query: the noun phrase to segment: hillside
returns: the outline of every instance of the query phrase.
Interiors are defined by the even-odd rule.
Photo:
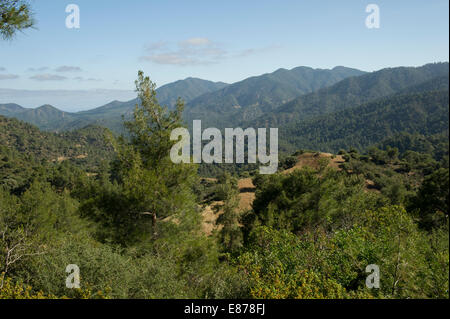
[[[170,108],[174,107],[179,96],[185,101],[190,101],[202,95],[222,89],[229,85],[222,82],[216,82],[208,81],[196,78],[189,77],[189,78],[164,85],[157,89],[157,96],[158,100],[162,105],[166,105]]]
[[[449,67],[448,63],[434,63],[415,68],[413,67],[407,67],[389,68],[355,77],[345,79],[334,85],[297,98],[281,106],[277,109],[264,115],[253,121],[243,123],[244,126],[263,127],[280,127],[292,122],[309,119],[316,116],[334,112],[347,108],[355,107],[362,104],[403,91],[408,88],[412,90],[426,90],[425,82],[435,79],[440,79],[433,83],[426,84],[434,87],[439,84],[442,88],[442,78],[448,77],[449,71]]]
[[[320,116],[308,121],[295,122],[281,128],[281,134],[286,142],[296,149],[300,148],[317,149],[328,152],[336,152],[340,149],[348,149],[352,147],[363,150],[369,146],[397,133],[404,132],[412,134],[421,134],[427,136],[447,131],[449,126],[448,118],[449,114],[449,91],[433,91],[429,92],[397,95],[359,106],[354,108],[350,108],[337,112]]]
[[[241,120],[251,120],[299,96],[334,84],[346,78],[366,73],[359,70],[343,67],[336,67],[331,70],[325,69],[314,69],[307,67],[298,67],[291,70],[280,69],[272,73],[253,77],[232,84],[220,90],[198,97],[187,104],[184,114],[185,120],[188,124],[194,119],[201,119],[207,126],[222,127],[227,127],[236,123]]]
[[[190,123],[193,119],[201,119],[207,124],[223,127],[238,120],[247,119],[252,119],[266,112],[274,109],[280,105],[299,96],[336,83],[345,78],[365,74],[361,71],[344,67],[336,67],[331,70],[300,67],[290,70],[280,69],[272,73],[252,77],[230,85],[222,82],[215,82],[191,78],[170,83],[157,89],[157,96],[160,103],[172,108],[179,96],[186,102],[184,117],[186,123]],[[16,105],[8,104],[0,105],[0,115],[15,117],[37,126],[44,130],[55,131],[71,130],[83,127],[89,124],[94,124],[107,127],[116,132],[123,132],[122,116],[129,118],[138,100],[124,101],[126,102],[113,101],[103,106],[91,110],[75,113],[64,112],[48,106],[41,110],[26,109]]]
[[[0,104],[0,114],[6,116],[13,116],[17,114],[21,113],[28,110],[19,105],[14,103],[10,103],[8,104]]]
[[[444,132],[448,127],[448,93],[448,63],[435,63],[416,68],[404,67],[385,69],[375,72],[347,78],[335,84],[296,98],[274,110],[268,110],[265,115],[250,121],[245,121],[245,115],[252,107],[235,108],[231,113],[225,108],[229,97],[243,105],[261,99],[268,101],[264,96],[270,96],[270,102],[266,107],[270,108],[287,96],[312,90],[359,71],[342,67],[326,70],[301,67],[290,70],[281,69],[273,73],[255,77],[230,85],[191,78],[169,84],[157,89],[163,102],[172,103],[175,97],[183,92],[186,99],[193,98],[187,105],[185,111],[185,120],[192,117],[204,119],[203,127],[214,121],[220,127],[231,125],[246,127],[262,127],[267,126],[280,127],[280,152],[291,152],[301,148],[305,148],[329,152],[336,152],[342,148],[356,147],[361,150],[397,133],[420,134],[427,136]],[[46,104],[36,109],[26,109],[14,104],[0,105],[0,113],[37,125],[41,129],[49,131],[70,131],[82,128],[90,124],[106,127],[116,132],[123,132],[122,117],[130,118],[137,101],[137,99],[126,102],[114,101],[96,109],[77,113],[66,113]],[[211,102],[210,108],[196,115],[201,108],[193,105],[200,101]],[[222,110],[213,102],[220,97],[224,99]],[[211,90],[215,92],[204,93]]]
[[[33,124],[43,130],[50,131],[55,131],[60,130],[65,127],[77,120],[77,116],[74,114],[62,111],[50,105],[44,105],[34,109],[27,109],[17,114],[12,115],[16,118],[22,121]]]
[[[37,167],[49,165],[53,163],[57,164],[66,161],[88,172],[97,172],[103,164],[102,163],[111,159],[112,155],[112,147],[108,145],[105,140],[106,129],[94,126],[89,126],[76,131],[63,133],[52,133],[39,130],[37,127],[14,119],[9,119],[0,115],[0,177],[1,185],[5,185],[9,188],[17,188],[26,184],[28,180],[32,179]]]

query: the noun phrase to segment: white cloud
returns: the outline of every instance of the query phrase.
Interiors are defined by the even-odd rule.
[[[149,53],[139,59],[159,64],[184,66],[193,65],[206,65],[220,62],[220,59],[225,57],[227,53],[224,49],[220,48],[219,45],[206,38],[197,37],[188,39],[175,44],[170,45],[170,44],[162,41],[147,45],[145,50]]]
[[[211,44],[211,42],[209,39],[205,38],[191,38],[181,42],[180,45],[185,47],[188,46],[202,46]]]
[[[97,82],[102,81],[101,79],[93,78],[86,78],[79,76],[72,79],[82,82]]]
[[[244,50],[240,52],[235,55],[237,57],[244,57],[252,55],[266,52],[274,50],[279,48],[282,46],[276,45],[271,45],[269,46],[268,46],[260,48],[253,48]]]
[[[0,72],[6,71],[6,68],[2,67],[0,67]]]
[[[45,71],[49,69],[48,67],[41,67],[37,68],[28,68],[27,71],[30,72],[41,72]]]
[[[184,57],[178,54],[164,53],[162,54],[158,54],[150,56],[142,57],[142,60],[150,61],[159,64],[180,65],[193,65],[199,63],[196,60]]]
[[[165,41],[160,41],[158,42],[152,43],[145,46],[145,50],[149,52],[159,51],[162,50],[167,49],[168,43]]]
[[[38,74],[31,77],[30,78],[30,79],[38,81],[62,81],[67,79],[66,77],[52,74]]]
[[[19,78],[19,76],[18,75],[10,74],[0,74],[0,80],[10,80]]]
[[[57,68],[54,70],[57,72],[80,72],[83,70],[79,67],[75,66],[61,66]]]
[[[228,58],[237,58],[244,57],[264,52],[278,48],[278,46],[269,46],[261,48],[252,48],[236,52],[229,52],[217,43],[207,38],[199,37],[193,37],[179,42],[176,44],[172,44],[162,41],[149,44],[145,47],[147,54],[140,57],[140,60],[151,62],[158,64],[168,65],[189,66],[214,64]]]

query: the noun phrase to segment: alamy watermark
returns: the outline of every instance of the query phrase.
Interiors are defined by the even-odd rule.
[[[70,4],[66,6],[65,12],[70,14],[66,17],[65,24],[67,29],[79,29],[80,27],[80,9],[78,5],[74,4]]]
[[[365,21],[365,24],[367,28],[371,29],[376,28],[374,29],[379,29],[380,27],[380,9],[378,5],[376,4],[368,4],[366,8],[366,13],[370,13],[367,17]]]
[[[80,287],[80,271],[79,267],[75,264],[71,264],[66,267],[66,272],[70,274],[66,277],[66,287],[70,289],[79,289]]]
[[[245,146],[247,145],[247,163],[253,164],[258,162],[265,165],[260,167],[260,174],[272,174],[276,172],[278,168],[278,128],[270,128],[269,139],[269,147],[266,147],[267,137],[267,128],[248,128],[244,130],[241,128],[225,128],[225,135],[224,140],[220,130],[216,128],[207,128],[202,132],[201,120],[193,120],[192,157],[192,163],[225,163],[229,164],[234,163],[241,164],[246,163],[245,158]],[[191,163],[191,138],[189,130],[185,128],[177,128],[172,131],[170,138],[173,141],[178,141],[172,148],[170,152],[171,161],[177,164],[182,163]],[[210,141],[203,147],[203,141]],[[223,139],[226,143],[223,149]]]
[[[80,29],[80,7],[76,4],[70,4],[65,7],[65,12],[70,14],[66,18],[65,24],[68,29]],[[368,4],[365,9],[366,13],[370,13],[366,18],[365,23],[366,27],[370,29],[380,29],[380,7],[376,4]]]
[[[378,265],[374,264],[371,264],[366,267],[366,273],[370,273],[371,274],[367,276],[366,281],[366,287],[370,289],[374,288],[379,289],[380,287],[380,269]]]

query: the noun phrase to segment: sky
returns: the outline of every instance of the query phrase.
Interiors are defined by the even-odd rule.
[[[67,111],[76,111],[96,107],[114,100],[129,100],[135,96],[133,89],[138,70],[143,70],[158,86],[189,77],[231,83],[282,68],[290,69],[299,66],[318,68],[332,68],[339,65],[370,71],[399,66],[418,66],[428,63],[449,60],[449,2],[445,0],[403,0],[371,1],[351,0],[342,1],[328,0],[226,0],[130,0],[126,1],[106,0],[30,0],[35,16],[36,28],[19,33],[12,41],[0,40],[0,103],[17,103],[26,107],[36,107],[47,103]],[[66,28],[66,6],[76,4],[80,10],[80,28]],[[367,28],[366,23],[368,4],[376,4],[379,9],[379,28]]]

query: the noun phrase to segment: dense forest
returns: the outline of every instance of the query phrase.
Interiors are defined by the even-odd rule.
[[[103,128],[92,126],[65,133],[45,132],[17,120],[0,117],[0,222],[1,298],[448,298],[449,249],[448,212],[449,199],[448,122],[441,119],[448,114],[448,92],[436,91],[395,96],[361,106],[364,112],[350,109],[329,117],[321,128],[332,127],[333,120],[346,130],[335,134],[356,137],[347,140],[348,147],[329,155],[304,149],[282,156],[277,175],[259,175],[257,170],[248,165],[232,170],[217,165],[212,178],[203,178],[201,166],[172,164],[168,155],[173,142],[169,138],[172,129],[182,125],[183,104],[180,99],[171,110],[158,104],[154,84],[140,72],[137,85],[139,103],[131,119],[124,124],[128,133],[120,138]],[[358,127],[369,127],[371,121],[389,123],[387,116],[398,132],[388,137],[383,131],[378,138],[359,135]],[[404,132],[396,122],[396,116],[408,116],[407,110],[424,114],[416,124],[414,133]],[[71,264],[78,265],[81,276],[81,289],[66,289],[66,267]],[[366,288],[366,266],[378,264],[381,274],[380,289]],[[241,195],[254,194],[253,205],[243,207]],[[317,140],[324,140],[331,130],[318,130]],[[212,210],[216,218],[213,222],[206,222],[206,210]],[[421,109],[426,105],[432,106],[427,113]],[[245,180],[251,187],[238,186]],[[306,157],[313,162],[301,164]]]

